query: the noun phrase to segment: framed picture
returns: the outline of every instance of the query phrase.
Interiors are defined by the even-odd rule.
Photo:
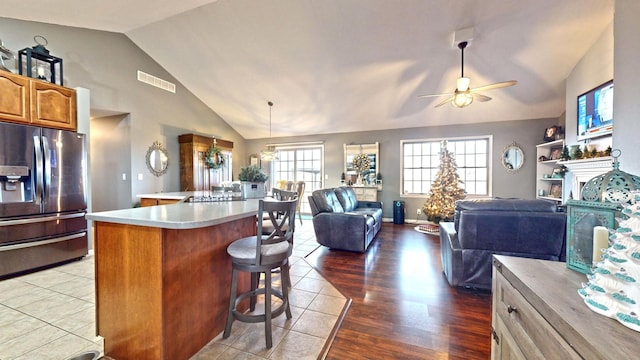
[[[259,162],[259,158],[257,154],[251,154],[250,157],[250,165],[260,166]]]
[[[548,193],[550,197],[559,198],[563,197],[562,196],[562,185],[560,184],[555,184],[555,183],[550,185],[549,193]]]
[[[544,140],[546,142],[554,141],[560,139],[562,139],[563,135],[562,127],[560,126],[555,125],[545,129]]]
[[[559,147],[554,147],[550,148],[550,150],[549,159],[553,160],[557,160],[561,158],[562,152],[562,146],[557,146]]]

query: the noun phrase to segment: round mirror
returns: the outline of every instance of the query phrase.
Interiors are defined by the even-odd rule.
[[[146,155],[146,163],[148,168],[151,173],[158,177],[162,175],[167,172],[168,166],[168,152],[160,143],[156,141],[149,148]]]
[[[508,172],[513,173],[521,169],[523,165],[525,160],[524,153],[520,146],[514,142],[506,147],[503,151],[502,158],[502,165]]]

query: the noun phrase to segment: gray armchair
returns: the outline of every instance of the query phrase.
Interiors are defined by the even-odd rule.
[[[317,242],[330,248],[358,252],[365,252],[381,228],[382,222],[382,202],[358,201],[352,187],[341,187],[315,190],[308,198],[312,213]]]

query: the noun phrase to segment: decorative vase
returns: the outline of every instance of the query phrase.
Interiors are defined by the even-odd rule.
[[[242,197],[246,199],[264,198],[266,195],[265,186],[266,182],[249,182],[241,181]]]

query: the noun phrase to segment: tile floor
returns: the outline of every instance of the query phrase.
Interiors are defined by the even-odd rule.
[[[63,360],[84,352],[103,350],[103,339],[95,335],[94,257],[90,254],[82,260],[46,270],[10,279],[0,281],[0,360],[33,360],[48,359]],[[316,359],[331,333],[346,302],[345,298],[304,260],[304,256],[317,247],[311,221],[306,220],[303,225],[296,228],[295,243],[291,264],[291,274],[293,286],[290,296],[293,318],[287,321],[284,314],[273,320],[273,347],[266,350],[264,342],[264,325],[234,322],[231,335],[228,339],[222,339],[220,334],[192,358],[199,359]]]

